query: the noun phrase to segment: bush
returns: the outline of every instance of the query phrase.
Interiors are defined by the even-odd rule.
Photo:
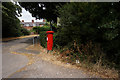
[[[42,31],[41,33],[40,31],[40,43],[42,47],[46,48],[47,46],[46,36],[47,37],[46,31]]]
[[[28,29],[22,28],[21,29],[22,35],[29,35],[30,33],[30,31],[26,30]]]
[[[40,34],[40,43],[42,47],[46,48],[47,46],[47,36],[46,31],[41,31]],[[56,34],[54,32],[53,37],[53,47],[55,47],[56,46],[55,39]]]
[[[2,16],[1,14],[2,20],[2,36],[3,38],[8,37],[18,37],[22,35],[21,31],[20,20],[17,18],[18,16],[21,12],[21,7],[19,5],[15,4],[14,4],[11,2],[9,2],[5,3],[7,2],[3,2],[1,6],[2,12]]]
[[[45,25],[42,27],[35,27],[34,26],[33,31],[37,32],[37,30],[40,36],[40,43],[42,47],[46,48],[47,46],[47,39],[46,41],[47,37],[46,31],[50,31],[51,30],[50,27],[51,26]],[[54,48],[56,44],[55,43],[55,38],[56,34],[54,32],[53,37],[53,46]],[[54,29],[53,27],[53,31],[57,29],[55,28],[53,24]]]
[[[73,3],[68,3],[59,8],[58,7],[58,11],[60,20],[61,27],[60,25],[59,28],[57,32],[56,41],[57,45],[58,45],[63,48],[63,47],[68,46],[69,50],[70,49],[74,46],[71,46],[73,43],[75,39],[79,48],[80,46],[83,54],[90,53],[92,54],[90,55],[88,55],[90,63],[91,62],[96,62],[96,60],[101,56],[97,54],[100,52],[100,51],[96,51],[95,50],[96,54],[93,54],[93,52],[96,48],[90,48],[92,49],[87,48],[87,43],[88,41],[92,41],[94,43],[93,46],[99,43],[100,45],[101,50],[105,56],[106,61],[110,62],[116,69],[120,68],[120,48],[119,50],[120,46],[120,15],[118,11],[118,7],[119,9],[120,7],[119,3],[112,3],[115,4],[111,6],[111,3]],[[81,53],[76,49],[78,49],[77,47],[73,49],[74,51],[74,53]],[[82,47],[81,47],[81,43],[84,46]],[[112,15],[110,12],[108,11],[112,11]],[[115,65],[112,64],[114,63]],[[99,49],[99,46],[98,48]],[[85,49],[87,50],[84,50]]]
[[[42,26],[44,27],[38,27],[40,26],[36,27],[35,28],[34,26],[33,31],[37,33],[37,32],[40,33],[42,31],[50,31],[50,29],[51,31],[50,26],[46,25]],[[57,29],[55,24],[52,25],[52,30],[55,32],[57,32]]]
[[[44,27],[34,27],[33,30],[34,31],[37,33],[37,31],[39,35],[41,31],[49,31],[50,29],[50,27],[46,26],[42,26]]]

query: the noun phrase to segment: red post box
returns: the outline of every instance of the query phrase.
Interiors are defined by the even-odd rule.
[[[46,32],[47,34],[47,50],[52,50],[53,44],[53,35],[54,31],[48,31]]]

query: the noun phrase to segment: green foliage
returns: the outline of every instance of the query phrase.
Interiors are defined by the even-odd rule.
[[[57,6],[60,5],[64,4],[66,3],[62,3],[58,2],[60,3],[56,2],[19,2],[21,6],[31,13],[33,17],[39,18],[37,19],[43,18],[47,19],[49,21],[54,20],[54,22],[57,22],[57,15],[55,11]],[[47,9],[42,9],[45,8]]]
[[[40,36],[40,42],[41,46],[45,47],[46,49],[47,45],[47,41],[46,40],[47,36],[46,31],[50,31],[50,27],[48,25],[44,25],[43,27],[34,27],[33,30],[37,31],[37,28],[38,28]],[[55,39],[56,35],[54,32],[53,37],[53,47],[56,47]]]
[[[16,17],[19,16],[20,16],[21,10],[21,9],[18,5],[14,4],[11,2],[3,2],[2,5],[2,37],[12,37],[21,36],[22,35],[20,26],[20,22],[18,18]]]
[[[49,31],[50,29],[50,27],[48,26],[45,26],[41,27],[34,27],[33,30],[34,31],[37,33],[37,32],[40,33],[42,31]]]
[[[36,32],[37,32],[37,30],[40,35],[40,41],[41,47],[42,45],[45,49],[47,46],[46,36],[47,37],[46,31],[49,31],[50,29],[50,28],[47,24],[42,27],[35,27],[32,29]]]
[[[50,30],[50,25],[45,25],[41,27],[37,26],[39,27],[35,27],[34,26],[33,31],[37,33],[37,32],[40,33],[42,31],[50,31],[51,29]],[[52,26],[52,30],[55,32],[57,32],[56,24],[53,24]]]
[[[40,34],[40,42],[41,46],[44,46],[42,47],[47,48],[47,36],[46,31],[42,31],[38,34]],[[54,32],[53,37],[53,48],[55,49],[56,46],[55,39],[56,34]]]
[[[76,51],[74,53],[80,52],[78,51],[80,50],[78,49],[83,50],[82,53],[85,54],[87,53],[84,51],[84,47],[82,47],[80,48],[81,45],[85,45],[86,43],[90,41],[93,42],[93,45],[100,44],[100,50],[104,52],[105,58],[107,60],[110,62],[115,63],[114,67],[118,68],[118,67],[120,68],[120,61],[119,63],[120,57],[120,49],[119,51],[120,45],[120,13],[119,9],[120,7],[120,3],[69,3],[65,5],[59,8],[58,7],[59,18],[60,16],[60,21],[61,27],[60,25],[55,41],[56,39],[55,43],[61,47],[69,46],[67,47]],[[93,62],[94,58],[100,57],[100,55],[96,55],[96,56],[94,55],[100,52],[98,51],[97,50],[95,54],[89,50],[95,50],[95,48],[89,49],[90,48],[85,48],[93,55],[89,55],[86,57],[92,57],[89,59],[93,59],[90,61]],[[72,46],[69,45],[74,43],[75,40],[78,47],[74,48],[74,50]],[[97,60],[96,58],[95,61]],[[79,49],[77,48],[79,47]]]
[[[120,21],[118,20],[114,20],[116,21],[112,21],[108,23],[104,24],[100,27],[99,28],[105,29],[104,36],[106,39],[107,40],[112,40],[116,38],[117,37],[118,37],[120,26],[119,28],[120,24]]]
[[[21,26],[21,31],[22,35],[29,35],[30,33],[31,32],[26,29],[22,27]]]
[[[40,34],[40,41],[41,47],[42,45],[45,49],[47,46],[46,36],[47,37],[46,31],[41,31]]]

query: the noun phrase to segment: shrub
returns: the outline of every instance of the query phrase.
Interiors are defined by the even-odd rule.
[[[22,35],[29,35],[30,33],[30,31],[26,30],[28,29],[22,28],[21,29]]]
[[[40,43],[42,47],[46,48],[47,46],[46,36],[47,37],[46,31],[42,31],[41,33],[40,31]]]
[[[46,31],[41,31],[40,34],[40,43],[42,47],[46,48],[47,46],[47,36]],[[55,39],[56,34],[54,32],[53,37],[53,48],[56,46]]]
[[[46,31],[50,31],[51,30],[50,27],[51,26],[45,25],[42,27],[35,27],[34,26],[33,31],[37,32],[37,29],[39,34],[40,34],[40,41],[41,47],[42,45],[45,49],[47,46],[47,41],[46,40],[47,36]],[[56,33],[53,34],[53,47],[57,46],[56,45],[55,39],[56,35]],[[56,30],[56,27],[53,25],[54,28],[53,29],[54,33]]]
[[[39,35],[41,31],[49,31],[50,29],[50,27],[46,26],[42,26],[44,27],[34,27],[33,30],[34,31],[37,33],[37,31]]]

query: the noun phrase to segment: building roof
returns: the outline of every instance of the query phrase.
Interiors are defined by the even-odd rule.
[[[19,23],[24,25],[22,26],[26,26],[27,23],[29,26],[38,26],[43,25],[47,22],[21,22]]]

